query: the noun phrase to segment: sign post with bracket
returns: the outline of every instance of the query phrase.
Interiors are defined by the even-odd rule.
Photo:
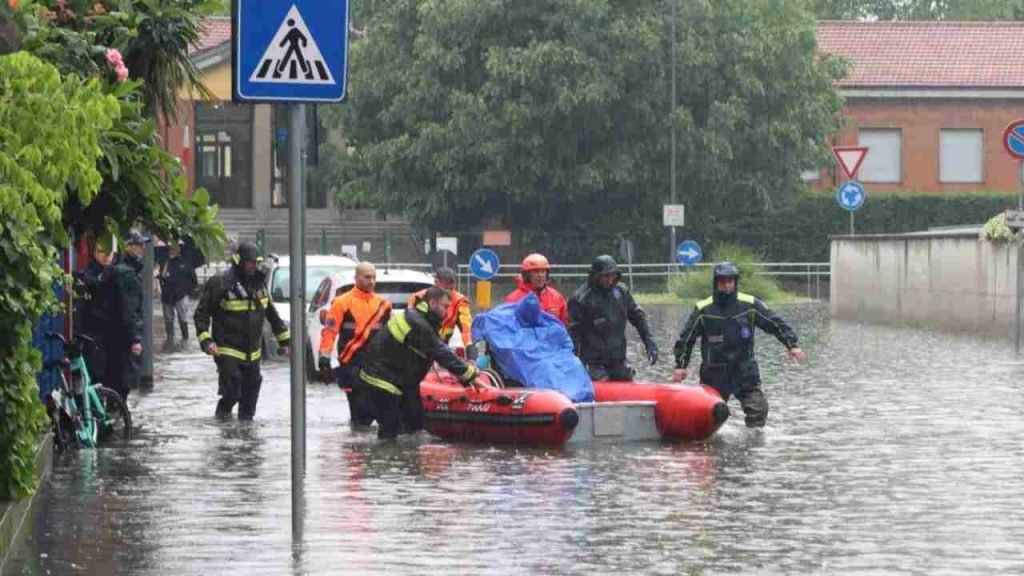
[[[1019,119],[1007,125],[1002,137],[1002,143],[1007,153],[1018,162],[1018,205],[1016,211],[1007,210],[1005,218],[1007,226],[1015,232],[1019,231],[1019,225],[1024,223],[1024,120]],[[1022,246],[1017,244],[1017,270],[1015,304],[1015,355],[1019,357],[1021,352],[1022,332],[1021,322],[1024,315],[1024,302],[1022,298],[1024,291],[1024,259],[1021,254]]]
[[[855,211],[862,207],[866,198],[866,192],[863,186],[856,180],[856,176],[868,152],[868,147],[851,147],[837,146],[832,148],[833,155],[848,179],[837,188],[837,202],[850,213],[850,235],[855,235]]]
[[[287,140],[290,249],[291,337],[291,495],[293,540],[301,542],[304,522],[304,492],[306,436],[305,383],[306,336],[305,315],[305,209],[304,170],[306,154],[306,103],[337,103],[345,101],[347,80],[348,35],[348,0],[232,0],[232,96],[236,103],[273,103],[289,106],[289,129],[277,138]]]

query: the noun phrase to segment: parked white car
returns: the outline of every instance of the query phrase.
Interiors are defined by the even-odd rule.
[[[308,312],[307,327],[308,325],[307,371],[310,379],[315,379],[316,363],[318,354],[313,352],[319,350],[323,321],[329,311],[331,303],[335,297],[350,290],[354,284],[354,272],[334,274],[323,280],[312,296]],[[434,275],[419,271],[407,270],[386,270],[378,269],[375,293],[391,302],[393,313],[404,313],[409,298],[419,291],[434,285]],[[461,335],[457,328],[451,340],[452,345],[462,347]],[[338,366],[336,345],[331,352],[332,367]]]
[[[306,288],[305,301],[310,301],[315,292],[325,278],[332,275],[342,275],[351,279],[358,262],[349,257],[322,255],[306,255]],[[286,324],[291,325],[290,294],[290,257],[271,257],[273,267],[268,277],[268,291],[277,311]],[[264,355],[272,358],[276,355],[277,345],[269,326],[264,326]]]

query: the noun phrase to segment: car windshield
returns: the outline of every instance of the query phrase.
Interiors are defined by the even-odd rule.
[[[308,267],[306,271],[306,280],[305,284],[307,301],[312,298],[322,280],[330,275],[351,269],[351,267],[334,266],[332,267]],[[271,291],[274,302],[287,302],[290,298],[290,267],[279,267],[274,270]]]
[[[377,295],[391,302],[392,308],[400,310],[406,308],[408,299],[415,293],[421,290],[431,287],[433,284],[420,282],[400,282],[378,281],[376,285],[375,292]],[[336,293],[341,294],[346,292],[352,288],[353,284],[344,284]]]

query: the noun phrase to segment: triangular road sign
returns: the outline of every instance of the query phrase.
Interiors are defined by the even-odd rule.
[[[296,6],[292,5],[270,43],[266,49],[262,58],[250,77],[250,82],[257,82],[314,85],[334,85],[335,81],[314,39]]]
[[[847,177],[852,180],[856,179],[856,175],[868,151],[867,147],[833,147],[832,150],[834,155]]]

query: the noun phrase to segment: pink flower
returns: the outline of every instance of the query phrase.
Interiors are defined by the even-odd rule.
[[[127,79],[129,75],[129,70],[122,63],[116,66],[115,70],[117,77],[119,83],[123,83]]]
[[[116,67],[123,65],[123,58],[121,54],[117,49],[109,48],[106,52],[106,58],[108,62],[112,65]]]

